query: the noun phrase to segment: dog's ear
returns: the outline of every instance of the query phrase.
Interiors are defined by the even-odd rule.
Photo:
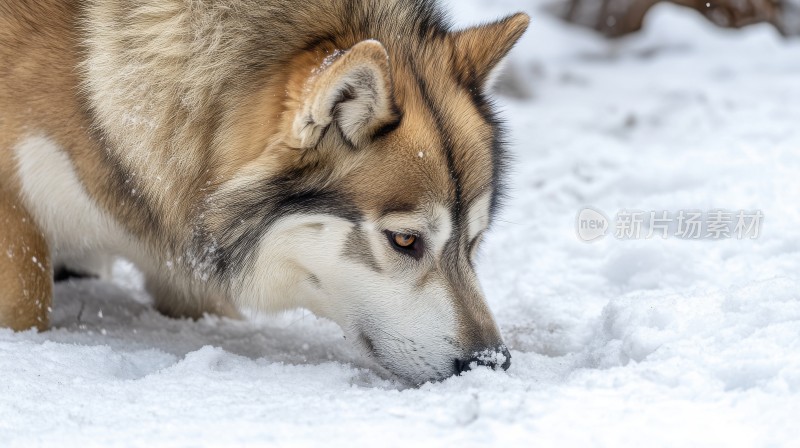
[[[528,27],[530,19],[526,13],[517,13],[495,22],[458,31],[452,34],[458,75],[465,83],[481,88],[485,88],[494,70],[511,49]]]
[[[335,53],[326,58],[322,65],[314,70],[306,81],[293,117],[288,144],[296,148],[310,148],[315,146],[328,126],[337,126],[344,138],[354,145],[358,145],[373,134],[384,125],[396,119],[388,53],[380,42],[373,40],[366,40],[356,44],[347,51]]]

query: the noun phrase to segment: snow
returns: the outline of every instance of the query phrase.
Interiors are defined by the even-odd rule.
[[[508,373],[480,368],[442,382],[410,389],[378,375],[332,324],[302,311],[239,321],[208,317],[197,322],[168,319],[153,311],[134,271],[122,263],[115,268],[114,281],[75,281],[56,285],[52,332],[0,333],[0,446],[219,446],[234,445],[447,446],[793,446],[800,435],[800,241],[797,237],[800,190],[800,41],[782,41],[770,27],[756,25],[738,33],[714,28],[696,13],[668,5],[656,6],[642,33],[611,43],[542,14],[529,0],[532,25],[509,61],[510,79],[521,80],[529,99],[500,98],[515,156],[510,199],[482,251],[478,273],[513,356]],[[761,210],[765,218],[758,239],[697,240],[661,239],[621,240],[608,236],[587,244],[576,236],[575,217],[587,205],[612,217],[618,210]],[[519,9],[519,1],[472,1],[451,3],[458,25],[482,22]]]

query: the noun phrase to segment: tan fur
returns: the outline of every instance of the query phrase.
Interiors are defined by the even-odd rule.
[[[9,327],[15,330],[26,330],[32,328],[43,330],[47,328],[52,297],[52,271],[48,247],[43,235],[24,206],[16,197],[16,192],[0,186],[0,223],[4,231],[0,233],[0,281],[3,290],[0,296],[0,325]]]

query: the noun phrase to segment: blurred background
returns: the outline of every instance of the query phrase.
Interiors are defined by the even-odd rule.
[[[759,23],[768,23],[784,36],[800,35],[800,4],[795,0],[577,0],[553,0],[546,8],[566,21],[591,28],[609,37],[619,37],[640,30],[647,14],[654,5],[661,3],[670,3],[693,9],[701,14],[714,24],[722,27],[737,28]]]

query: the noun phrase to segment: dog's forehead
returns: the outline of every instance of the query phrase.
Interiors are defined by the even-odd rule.
[[[397,106],[402,110],[402,121],[396,129],[375,141],[368,150],[364,166],[350,184],[362,193],[363,203],[383,214],[394,212],[422,212],[431,208],[433,204],[445,204],[450,209],[460,208],[465,215],[466,208],[493,189],[495,173],[492,146],[493,126],[482,117],[466,91],[445,83],[414,80],[418,85],[406,86],[401,97],[405,100]]]
[[[446,62],[446,58],[436,58],[432,63],[414,65],[413,70],[415,77],[408,79],[404,88],[407,92],[409,111],[413,119],[409,121],[409,128],[424,135],[417,139],[421,143],[430,142],[434,157],[427,168],[435,170],[448,186],[457,205],[462,208],[496,184],[493,178],[497,172],[494,168],[494,143],[495,127],[479,109],[473,92],[458,83],[455,77],[447,74],[452,68]]]

